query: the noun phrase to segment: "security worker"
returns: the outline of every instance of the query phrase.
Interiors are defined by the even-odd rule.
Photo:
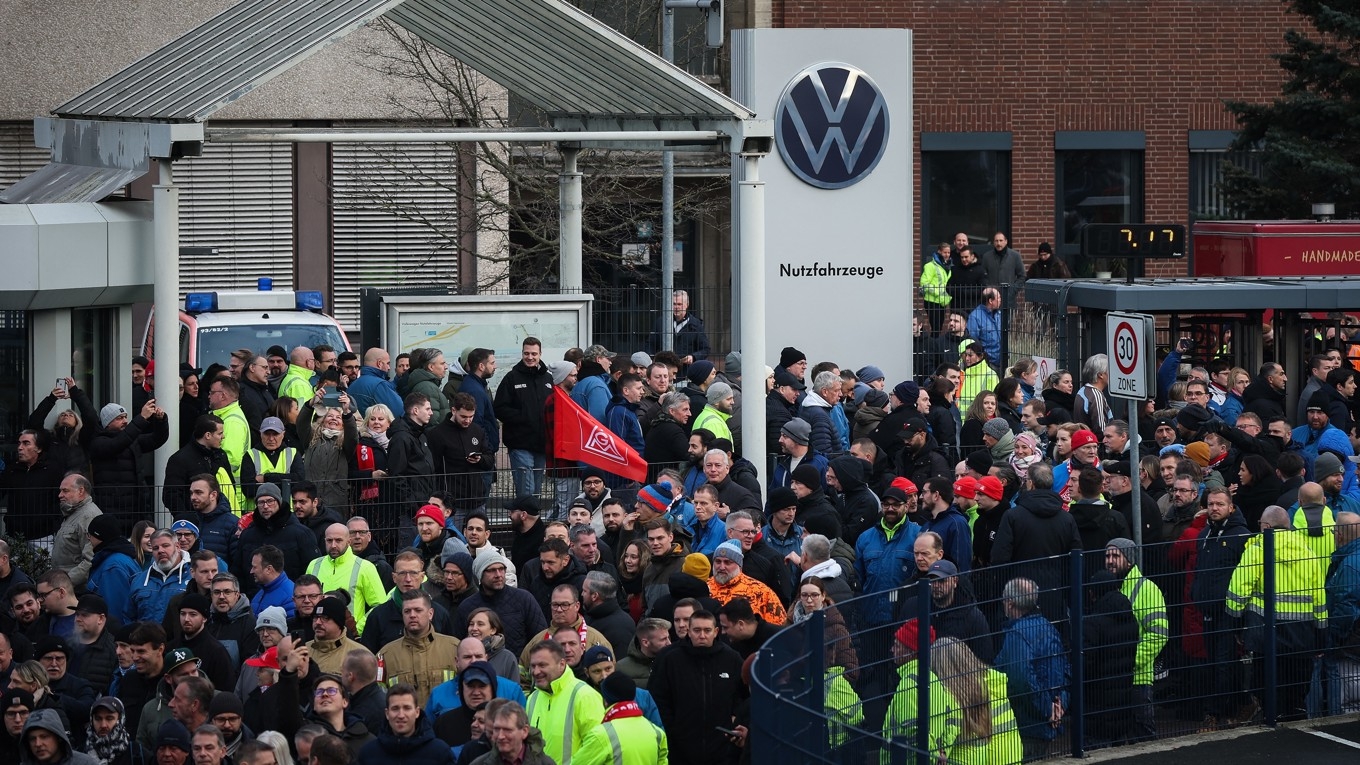
[[[900,680],[890,700],[882,728],[882,737],[888,741],[916,747],[916,731],[922,710],[918,710],[918,684],[920,677],[919,655],[921,638],[918,621],[911,618],[895,632],[892,647],[893,657],[898,666]],[[952,748],[962,728],[962,713],[952,694],[944,686],[933,671],[925,678],[929,685],[929,729],[928,740],[929,752],[943,759]],[[888,765],[893,759],[891,750],[886,748],[880,754],[881,765]],[[932,626],[927,639],[934,643],[935,632]]]
[[[307,573],[317,577],[321,581],[323,591],[345,590],[350,596],[350,610],[354,617],[357,634],[363,634],[368,611],[388,598],[383,588],[380,575],[372,562],[358,556],[353,552],[349,542],[349,532],[346,524],[336,523],[327,527],[324,538],[324,545],[326,554],[310,562],[307,567]]]
[[[1264,655],[1264,605],[1265,599],[1264,564],[1273,566],[1274,580],[1275,627],[1279,674],[1278,708],[1282,716],[1291,716],[1302,709],[1303,700],[1310,683],[1313,652],[1322,644],[1327,615],[1325,573],[1299,532],[1291,530],[1288,512],[1279,506],[1270,506],[1261,514],[1262,533],[1249,540],[1230,582],[1226,599],[1226,614],[1230,619],[1246,618],[1245,647],[1258,657]],[[1273,561],[1265,559],[1265,535],[1273,537]]]
[[[1106,569],[1116,577],[1122,577],[1120,591],[1130,601],[1139,629],[1139,641],[1136,649],[1134,683],[1135,705],[1133,711],[1136,738],[1153,738],[1156,734],[1152,696],[1155,660],[1169,640],[1169,623],[1163,594],[1157,585],[1144,577],[1138,566],[1139,550],[1132,540],[1120,537],[1109,540],[1105,548]]]
[[[210,383],[208,394],[211,413],[223,421],[223,436],[220,447],[226,453],[232,472],[233,482],[239,485],[241,476],[241,467],[244,456],[251,443],[250,427],[244,412],[239,403],[240,386],[237,379],[224,375]]]
[[[602,696],[585,682],[577,678],[568,667],[562,647],[553,640],[538,643],[531,652],[529,671],[535,687],[528,699],[527,710],[530,724],[543,734],[545,753],[559,763],[571,762],[581,748],[588,733],[600,725],[605,713]]]
[[[669,756],[666,734],[663,730],[647,720],[635,700],[636,686],[630,677],[615,671],[601,682],[602,690],[609,698],[619,699],[605,711],[602,724],[589,731],[582,740],[581,747],[572,758],[573,765],[657,765],[668,762]]]
[[[302,480],[303,475],[297,447],[284,446],[285,426],[279,417],[266,417],[260,424],[260,439],[263,449],[251,448],[246,451],[241,462],[241,488],[246,497],[252,498],[246,505],[246,511],[254,510],[253,497],[259,484],[269,482],[279,486],[284,497],[291,495],[290,482]]]

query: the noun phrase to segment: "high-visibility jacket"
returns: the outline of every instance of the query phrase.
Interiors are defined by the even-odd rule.
[[[928,711],[928,741],[932,755],[941,751],[949,752],[958,738],[962,723],[961,711],[954,697],[932,671],[928,676],[930,710],[920,710],[917,705],[919,668],[918,660],[912,659],[903,664],[898,670],[900,678],[883,722],[882,735],[885,740],[902,744],[908,747],[915,747],[917,731],[922,713]],[[885,747],[880,754],[880,765],[889,765],[893,758],[891,750]]]
[[[1023,759],[1023,747],[1017,723],[1008,698],[1006,675],[990,667],[986,672],[985,685],[989,698],[992,729],[991,735],[985,740],[969,739],[962,732],[950,751],[948,760],[951,765],[1019,765]]]
[[[315,576],[321,581],[323,593],[342,588],[350,594],[350,609],[355,618],[357,633],[363,633],[369,610],[388,599],[379,574],[373,562],[356,555],[347,545],[339,558],[324,555],[312,561],[307,568],[307,573]]]
[[[585,735],[580,748],[571,759],[572,765],[666,765],[668,761],[668,746],[665,731],[650,722],[640,712],[635,715],[617,717],[594,728]]]
[[[844,745],[849,739],[849,727],[862,725],[864,716],[860,697],[845,676],[845,667],[831,666],[825,670],[825,701],[824,706],[827,719],[830,744],[834,748]]]
[[[1275,613],[1277,620],[1286,621],[1312,620],[1318,628],[1325,628],[1327,612],[1325,586],[1325,571],[1319,567],[1311,551],[1298,531],[1275,531],[1274,536]],[[1226,609],[1229,616],[1240,617],[1245,610],[1264,615],[1264,533],[1249,540],[1230,581],[1226,599]]]
[[[722,438],[732,441],[732,436],[728,420],[732,414],[722,412],[711,405],[704,407],[694,420],[692,430],[704,429],[713,434],[715,438]]]
[[[598,691],[578,679],[568,667],[558,678],[550,683],[547,690],[537,688],[529,695],[527,710],[530,725],[542,733],[545,743],[545,753],[558,763],[568,763],[580,748],[587,734],[601,724],[604,714],[603,698]]]
[[[946,289],[951,273],[934,256],[923,264],[919,285],[924,302],[943,307],[950,304],[951,298]],[[932,331],[939,332],[942,328],[932,326]]]
[[[999,382],[997,375],[986,362],[980,362],[963,370],[957,399],[962,407],[969,406],[980,392],[993,390]],[[995,360],[987,360],[1000,363]]]
[[[281,474],[285,475],[289,474],[298,455],[297,447],[284,447],[279,450],[275,458],[271,460],[265,451],[251,447],[245,453],[250,457],[255,470],[255,475]],[[254,499],[251,497],[242,499],[242,505],[245,511],[249,512],[255,509]],[[288,486],[280,485],[280,489],[285,495],[289,494]],[[241,470],[244,470],[244,457],[241,462]],[[256,476],[250,475],[251,480]]]
[[[306,368],[290,364],[287,369],[279,384],[278,394],[280,397],[287,396],[294,398],[300,407],[311,401],[316,392],[311,382],[314,372]]]
[[[224,426],[224,434],[221,447],[226,454],[232,470],[233,482],[239,486],[242,459],[251,442],[251,429],[244,413],[238,402],[234,402],[211,413],[222,419]]]
[[[1126,574],[1119,590],[1130,600],[1139,628],[1139,640],[1135,657],[1134,685],[1152,685],[1154,677],[1154,662],[1169,639],[1169,623],[1163,594],[1157,585],[1143,576],[1137,565],[1133,565]]]
[[[1323,506],[1320,524],[1323,533],[1318,536],[1308,536],[1308,523],[1305,511],[1302,507],[1297,507],[1291,518],[1293,529],[1301,535],[1302,540],[1312,551],[1315,558],[1319,559],[1320,564],[1325,571],[1331,556],[1336,548],[1335,537],[1333,533],[1333,529],[1336,523],[1335,514],[1330,506]]]

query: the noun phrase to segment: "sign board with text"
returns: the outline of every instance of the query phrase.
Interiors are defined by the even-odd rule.
[[[1154,320],[1151,315],[1143,314],[1109,312],[1106,317],[1106,328],[1109,374],[1106,395],[1123,399],[1144,400],[1152,397],[1154,388],[1153,382],[1154,366],[1149,356],[1153,352]]]

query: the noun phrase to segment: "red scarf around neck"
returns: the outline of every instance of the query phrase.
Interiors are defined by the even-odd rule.
[[[611,706],[606,712],[602,722],[606,723],[618,718],[643,717],[643,713],[638,705],[635,701],[622,701]]]

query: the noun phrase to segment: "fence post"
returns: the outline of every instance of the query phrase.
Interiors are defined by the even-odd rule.
[[[1264,595],[1263,600],[1265,629],[1263,666],[1264,670],[1262,697],[1265,724],[1271,727],[1276,727],[1278,714],[1277,703],[1277,693],[1278,675],[1277,671],[1276,608],[1277,586],[1275,566],[1275,529],[1268,529],[1263,532],[1263,551],[1262,558]]]
[[[931,765],[935,759],[930,749],[930,724],[932,711],[930,707],[931,645],[930,641],[932,598],[928,582],[922,581],[917,584],[918,622],[918,645],[920,649],[917,660],[917,701],[916,760],[919,765]]]
[[[804,666],[807,673],[808,698],[806,704],[812,712],[806,725],[799,727],[810,738],[803,744],[804,751],[817,753],[818,761],[826,761],[826,751],[829,744],[829,734],[825,709],[825,610],[817,610],[812,613],[806,622],[806,642]]]
[[[1070,693],[1070,707],[1063,716],[1070,723],[1071,758],[1084,758],[1084,669],[1082,659],[1082,649],[1084,633],[1084,584],[1082,551],[1074,550],[1069,553],[1071,582],[1069,611],[1070,617],[1070,646],[1072,687]]]
[[[1013,323],[1013,316],[1017,307],[1013,297],[1015,291],[1012,284],[1006,283],[999,286],[1002,296],[1002,308],[1000,340],[1000,358],[994,361],[1002,374],[1009,368],[1009,344],[1010,330]]]

